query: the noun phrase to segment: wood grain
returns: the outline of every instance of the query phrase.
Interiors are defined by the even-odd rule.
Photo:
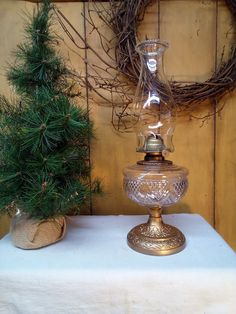
[[[84,2],[86,1],[80,0],[52,0],[52,2]],[[26,0],[26,1],[34,3],[39,3],[43,1],[41,0]],[[19,1],[21,0],[17,0]]]
[[[236,200],[236,157],[236,122],[235,124],[236,110],[235,106],[236,98],[236,94],[234,91],[231,96],[224,99],[226,106],[222,112],[220,117],[217,118],[217,135],[216,158],[217,165],[216,170],[216,227],[219,232],[230,244],[236,251],[236,212],[235,208]]]
[[[236,201],[236,164],[235,160],[236,150],[236,125],[235,121],[236,111],[236,94],[233,93],[222,100],[220,107],[225,101],[226,105],[219,118],[207,120],[202,126],[200,119],[189,119],[188,115],[179,117],[174,138],[175,152],[168,157],[177,164],[189,168],[189,189],[182,202],[167,210],[167,212],[182,212],[199,213],[211,224],[216,223],[216,228],[232,247],[236,250],[236,212],[234,208]],[[170,79],[201,81],[210,76],[215,67],[215,20],[216,16],[215,1],[181,0],[161,1],[160,12],[160,37],[170,42],[170,47],[166,56],[166,71]],[[128,200],[122,189],[122,169],[126,166],[134,163],[143,156],[135,152],[136,141],[134,134],[122,134],[115,132],[111,125],[111,108],[89,102],[90,113],[94,122],[96,139],[91,144],[91,158],[93,166],[93,176],[102,178],[105,192],[105,196],[94,198],[93,203],[93,214],[137,214],[146,213],[146,209]],[[30,13],[35,4],[26,1],[0,0],[0,25],[2,30],[0,34],[0,65],[2,69],[11,57],[10,53],[23,38],[22,28],[24,23],[19,11],[27,9]],[[220,61],[222,49],[225,49],[225,59],[229,50],[229,43],[235,34],[229,30],[231,15],[224,2],[219,0],[219,7],[217,60]],[[80,1],[63,3],[59,0],[61,10],[78,30],[84,35],[83,6],[87,8],[88,3],[84,4]],[[144,21],[138,30],[139,39],[156,37],[158,32],[158,6],[156,1],[147,10]],[[58,25],[57,32],[64,38],[64,42],[60,45],[60,51],[78,71],[85,74],[85,68],[73,47]],[[99,54],[103,54],[98,37],[95,32],[90,35],[90,26],[86,23],[86,31],[89,44],[96,48]],[[206,102],[193,114],[198,117],[203,116],[212,110],[212,104]],[[10,95],[11,91],[4,76],[0,76],[0,93]],[[7,218],[0,218],[0,234],[6,233],[8,227]],[[94,16],[96,26],[103,27],[103,33],[109,36],[109,31],[102,25],[100,20]],[[99,60],[92,54],[88,52],[88,59],[91,64],[99,64]],[[93,73],[93,66],[87,70]],[[77,37],[77,43],[82,44]]]

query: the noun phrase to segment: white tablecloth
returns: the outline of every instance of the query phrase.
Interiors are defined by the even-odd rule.
[[[187,247],[178,254],[164,257],[143,255],[132,250],[126,245],[126,234],[134,226],[147,220],[147,216],[84,216],[68,218],[69,228],[64,240],[56,244],[39,250],[27,251],[16,248],[11,244],[9,234],[0,241],[0,314],[18,313],[23,314],[81,314],[85,313],[118,314],[152,314],[176,313],[180,314],[211,313],[236,314],[236,255],[233,251],[205,220],[198,215],[184,214],[164,216],[165,222],[173,224],[180,228],[187,238]]]

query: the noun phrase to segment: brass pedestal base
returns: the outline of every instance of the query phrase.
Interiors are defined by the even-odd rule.
[[[127,242],[130,247],[134,250],[140,253],[151,255],[168,255],[177,253],[184,249],[185,245],[185,238],[181,231],[176,228],[176,227],[163,223],[161,216],[161,209],[150,209],[150,217],[147,223],[142,224],[135,227],[128,233],[127,238]]]

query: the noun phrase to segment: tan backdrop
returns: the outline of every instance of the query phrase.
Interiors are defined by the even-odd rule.
[[[214,226],[232,247],[236,250],[236,213],[234,208],[236,199],[236,162],[235,158],[236,150],[236,126],[235,122],[236,110],[234,103],[236,99],[235,92],[225,98],[220,105],[225,104],[224,110],[214,118],[208,119],[202,126],[202,121],[198,119],[191,119],[187,116],[179,117],[174,139],[175,151],[170,158],[176,163],[189,168],[189,190],[181,203],[167,210],[169,212],[184,212],[201,214],[208,222]],[[160,37],[170,42],[170,47],[166,57],[166,71],[169,77],[178,80],[202,81],[209,77],[215,69],[216,33],[216,1],[180,0],[162,0],[160,4]],[[93,165],[93,176],[102,178],[105,192],[104,196],[92,200],[92,214],[139,214],[146,213],[145,209],[129,201],[122,190],[122,169],[127,165],[134,163],[140,156],[135,151],[135,134],[122,134],[115,132],[111,125],[111,109],[102,105],[98,106],[90,103],[91,116],[95,124],[96,139],[91,146],[91,158]],[[0,82],[0,92],[9,96],[12,92],[7,83],[4,74],[6,63],[12,60],[11,52],[23,38],[24,10],[31,12],[37,5],[27,1],[7,0],[0,0],[0,67],[1,71]],[[227,48],[234,31],[230,30],[231,15],[224,1],[219,1],[217,58],[219,62],[223,47]],[[84,35],[84,20],[81,13],[86,12],[87,4],[79,2],[58,3],[58,5],[74,26]],[[139,30],[140,39],[157,37],[158,31],[158,5],[154,2],[147,10],[144,20]],[[78,55],[70,49],[71,43],[65,37],[62,30],[57,25],[57,30],[65,40],[60,47],[60,51],[65,57],[70,59],[74,67],[85,73],[84,67],[79,60]],[[199,117],[204,116],[212,110],[213,106],[209,103],[205,103],[193,114]],[[0,237],[8,230],[8,218],[0,218]],[[89,44],[93,45],[101,53],[99,46],[99,41],[95,34],[88,37]],[[97,62],[93,54],[88,53],[89,62]],[[89,25],[86,25],[86,31],[89,32]],[[101,22],[97,18],[97,26]]]

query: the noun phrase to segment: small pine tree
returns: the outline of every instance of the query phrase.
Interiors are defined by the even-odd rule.
[[[99,183],[93,182],[93,189],[89,183],[90,168],[88,161],[89,140],[92,135],[92,125],[87,113],[80,107],[74,104],[65,93],[66,82],[65,76],[69,74],[62,59],[57,54],[54,47],[58,40],[51,32],[52,20],[52,6],[49,0],[44,0],[39,10],[34,13],[25,29],[26,33],[26,41],[18,46],[15,53],[16,61],[10,68],[8,74],[8,80],[15,89],[16,93],[20,96],[19,104],[13,104],[4,97],[0,96],[0,208],[2,213],[7,212],[13,203],[32,218],[45,219],[68,213],[72,208],[77,210],[88,201],[92,193],[99,191]]]

